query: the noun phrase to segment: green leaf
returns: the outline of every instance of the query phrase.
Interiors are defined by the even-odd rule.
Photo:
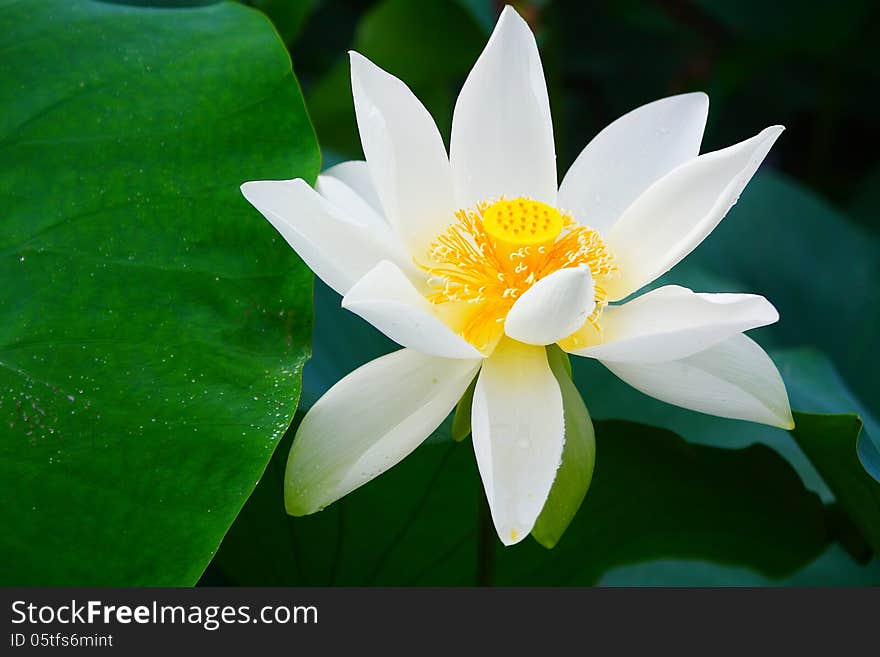
[[[859,220],[863,224],[868,226],[876,232],[880,227],[880,165],[871,170],[861,181],[847,206],[849,215]]]
[[[856,525],[875,553],[880,553],[880,484],[866,473],[857,457],[856,442],[863,423],[855,415],[823,415],[796,413],[796,427],[791,433],[797,443],[815,465],[834,494],[837,501],[852,522]]]
[[[173,8],[196,7],[217,4],[223,0],[96,0],[108,4],[125,5],[139,7],[164,8]]]
[[[568,355],[555,345],[547,347],[548,361],[559,384],[563,399],[565,426],[565,441],[561,463],[548,498],[532,531],[532,536],[545,548],[553,548],[559,541],[580,508],[590,486],[596,458],[595,435],[591,419],[581,396],[571,379],[571,367]]]
[[[857,451],[860,461],[866,470],[875,480],[880,481],[880,449],[875,442],[866,435],[864,430],[858,440]]]
[[[300,369],[309,352],[311,276],[279,236],[240,195],[239,184],[248,179],[315,177],[320,162],[316,144],[285,50],[265,17],[232,2],[192,9],[147,9],[77,0],[0,2],[0,47],[5,61],[0,73],[0,315],[0,520],[6,529],[0,539],[0,584],[59,585],[187,585],[196,581],[259,478],[293,414],[300,387]]]
[[[806,489],[793,469],[775,452],[761,445],[735,450],[689,444],[668,431],[626,422],[595,422],[599,461],[590,493],[559,545],[551,552],[530,541],[505,549],[494,536],[497,584],[593,584],[612,567],[659,558],[694,558],[744,566],[776,578],[797,571],[815,558],[827,545],[824,508],[818,497]],[[399,465],[317,514],[300,518],[285,517],[279,492],[283,483],[285,444],[278,449],[269,470],[224,540],[213,565],[213,582],[245,585],[472,585],[477,581],[478,517],[482,492],[471,448],[447,439],[427,441]]]
[[[854,397],[827,357],[812,349],[798,349],[772,353],[786,381],[794,406],[799,409],[813,413],[836,414],[858,414],[863,427],[858,436],[857,445],[857,453],[863,467],[876,481],[880,482],[880,464],[875,455],[877,451],[877,438],[880,438],[880,425],[871,412]]]
[[[768,577],[745,567],[718,564],[704,561],[664,559],[612,569],[601,577],[599,585],[616,587],[625,586],[744,586],[759,587],[782,586],[880,586],[880,561],[876,560],[866,565],[854,562],[840,546],[832,545],[815,560],[790,576],[783,579]]]

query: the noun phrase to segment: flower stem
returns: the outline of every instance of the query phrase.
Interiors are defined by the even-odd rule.
[[[476,577],[476,586],[492,586],[494,577],[495,539],[495,532],[487,499],[482,486],[479,486],[480,498],[478,514],[478,531]]]

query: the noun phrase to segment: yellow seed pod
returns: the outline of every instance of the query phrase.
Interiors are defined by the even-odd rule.
[[[556,208],[541,202],[520,197],[510,200],[500,200],[490,205],[482,211],[482,221],[483,227],[489,236],[509,247],[531,246],[552,243],[559,235],[563,228],[563,216]]]

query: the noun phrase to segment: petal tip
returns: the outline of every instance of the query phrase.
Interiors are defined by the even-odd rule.
[[[498,31],[502,29],[518,28],[527,31],[529,35],[534,35],[530,26],[523,16],[511,5],[507,4],[502,10],[498,19],[495,30]]]
[[[284,500],[285,510],[288,515],[296,517],[306,516],[318,511],[322,508],[313,504],[308,504],[303,491],[295,486],[291,483],[285,483]]]
[[[378,68],[369,58],[354,50],[348,50],[350,68],[352,79],[354,79],[355,75],[363,75],[369,73],[370,70]]]
[[[780,320],[780,315],[778,310],[766,297],[758,295],[754,295],[754,305],[756,316],[756,324],[751,328],[756,328],[773,324]]]
[[[785,430],[790,431],[795,428],[795,423],[788,398],[787,392],[780,378],[780,383],[782,387],[778,404],[769,404],[765,407],[771,414],[772,419],[763,423]]]
[[[790,431],[794,429],[796,425],[792,414],[789,408],[786,415],[782,418],[782,422],[780,422],[777,426],[788,431]]]
[[[365,61],[367,61],[365,57],[356,51],[350,49],[348,52],[351,76],[354,77],[354,75],[364,67]]]
[[[521,17],[514,7],[510,4],[505,4],[501,12],[499,18],[499,22],[503,18],[508,17],[512,15],[521,18]]]
[[[320,510],[320,505],[315,504],[301,484],[302,480],[299,465],[299,460],[295,453],[302,423],[297,430],[293,445],[288,456],[285,472],[283,493],[285,510],[288,515],[296,517],[305,516]]]
[[[710,101],[710,99],[707,93],[703,91],[696,91],[692,92],[687,92],[671,98],[677,98],[681,100],[685,100],[696,104],[705,111],[707,112]]]
[[[781,125],[774,125],[769,127],[762,131],[766,139],[773,139],[774,141],[786,130],[785,126]]]
[[[502,543],[506,546],[514,545],[522,541],[528,534],[528,532],[524,531],[517,527],[513,526],[511,527],[499,528],[497,533]]]
[[[311,514],[305,507],[301,507],[296,501],[290,502],[287,500],[285,500],[285,510],[287,514],[293,517],[300,517],[305,516]]]
[[[261,208],[260,201],[265,195],[263,192],[272,181],[249,181],[245,182],[240,185],[240,190],[245,199],[255,207],[259,209]]]

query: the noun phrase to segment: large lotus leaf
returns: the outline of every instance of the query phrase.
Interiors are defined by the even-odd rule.
[[[230,2],[201,8],[142,8],[80,0],[0,2],[0,274],[0,522],[0,584],[188,585],[196,581],[262,473],[297,404],[300,369],[309,352],[311,276],[276,233],[241,197],[237,186],[246,179],[315,177],[320,157],[287,54],[268,21],[257,12]]]

